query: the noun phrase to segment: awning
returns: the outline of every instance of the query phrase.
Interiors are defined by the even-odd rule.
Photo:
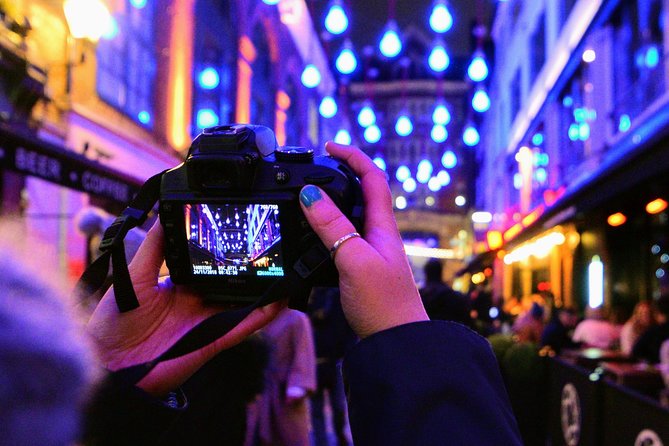
[[[19,130],[11,127],[6,124],[0,123],[0,168],[7,169],[23,174],[35,177],[98,197],[115,201],[124,204],[128,203],[137,192],[142,184],[140,180],[106,166],[60,146],[41,140],[26,130]]]

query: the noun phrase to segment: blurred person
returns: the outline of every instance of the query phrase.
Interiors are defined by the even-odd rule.
[[[578,321],[578,316],[575,310],[570,307],[561,307],[553,310],[550,321],[546,325],[541,335],[540,343],[540,347],[549,346],[556,354],[560,354],[563,349],[570,349],[577,348],[579,345],[572,340],[571,335]]]
[[[620,337],[620,348],[623,353],[627,355],[631,355],[633,346],[642,334],[655,324],[655,312],[652,304],[648,301],[641,301],[636,304],[632,315],[624,324],[621,330]]]
[[[347,350],[352,347],[356,340],[355,334],[348,325],[341,306],[339,288],[315,287],[312,292],[309,301],[309,315],[313,329],[316,355],[317,373],[317,387],[311,398],[312,429],[314,444],[318,446],[328,446],[329,442],[326,426],[326,395],[332,417],[334,432],[338,446],[349,445],[349,435],[347,421],[346,399],[341,371],[341,362]]]
[[[602,308],[593,308],[589,307],[586,311],[586,318],[576,325],[572,338],[575,343],[579,343],[583,347],[591,347],[603,349],[616,349],[619,345],[621,326],[615,324],[608,320]]]
[[[305,186],[300,193],[301,206],[311,226],[326,246],[333,246],[334,260],[339,272],[342,307],[350,326],[361,340],[348,354],[344,364],[351,426],[355,444],[443,444],[445,438],[452,444],[520,445],[521,441],[496,360],[487,341],[462,325],[446,321],[430,321],[421,303],[393,214],[391,197],[384,173],[362,152],[356,148],[329,143],[326,147],[329,153],[347,163],[360,178],[365,202],[365,236],[355,236],[334,248],[335,242],[353,231],[354,227],[324,192],[312,185]],[[186,355],[160,363],[134,386],[118,380],[117,371],[152,360],[176,342],[191,328],[225,308],[208,304],[185,288],[174,286],[168,278],[158,278],[163,259],[163,235],[161,225],[155,224],[128,268],[140,305],[131,311],[119,314],[112,289],[105,294],[88,323],[87,330],[95,343],[99,364],[109,372],[89,404],[86,441],[90,444],[157,444],[166,439],[174,422],[182,415],[188,404],[181,387],[189,378],[222,351],[237,344],[273,319],[286,304],[279,302],[256,309],[229,332],[210,344]],[[55,399],[63,397],[62,388],[46,380],[41,382]],[[59,417],[50,417],[41,428],[47,429],[60,422]],[[28,360],[30,367],[38,368],[35,363]]]
[[[669,294],[664,294],[659,297],[655,303],[657,324],[652,326],[642,334],[632,348],[632,356],[640,360],[646,361],[652,364],[656,364],[660,362],[660,349],[663,342],[669,338]]]
[[[515,335],[519,342],[528,342],[538,344],[540,341],[544,326],[543,318],[544,316],[544,309],[538,302],[533,302],[530,307],[529,311],[522,314],[516,319],[512,326],[512,333]]]
[[[310,321],[304,313],[286,308],[279,313],[274,320],[259,331],[270,347],[270,357],[265,377],[265,389],[257,400],[250,405],[248,417],[247,445],[308,446],[310,425],[309,396],[316,388],[316,377],[314,343]]]
[[[471,306],[469,301],[466,296],[454,290],[442,280],[442,264],[440,260],[436,259],[431,259],[424,265],[425,284],[419,291],[424,306],[427,313],[431,320],[447,320],[461,323],[467,326],[472,326],[472,322],[470,314]]]

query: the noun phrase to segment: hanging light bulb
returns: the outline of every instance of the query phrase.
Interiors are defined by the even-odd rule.
[[[386,171],[387,166],[385,161],[383,157],[379,155],[374,158],[373,161],[381,170]]]
[[[428,61],[430,68],[434,71],[438,72],[442,72],[446,70],[450,64],[450,58],[446,50],[444,45],[441,43],[436,43],[433,47],[429,56]]]
[[[325,19],[325,27],[330,34],[338,35],[343,33],[348,27],[349,22],[340,0],[333,0],[330,7]]]
[[[444,33],[448,31],[452,28],[453,22],[453,18],[447,6],[445,1],[441,0],[435,1],[429,20],[430,26],[432,30],[438,33]]]
[[[480,82],[486,79],[489,72],[485,57],[482,51],[478,50],[474,54],[474,56],[468,68],[467,72],[470,79],[475,82]]]
[[[335,61],[335,65],[338,71],[342,74],[350,74],[354,72],[357,67],[357,60],[355,55],[353,51],[353,47],[350,39],[345,39],[342,49]]]
[[[351,143],[351,138],[350,134],[347,130],[343,129],[340,129],[336,134],[334,138],[334,142],[344,145],[350,145]]]
[[[360,111],[358,115],[358,123],[363,127],[368,127],[372,125],[376,122],[376,117],[374,112],[371,106],[365,105]]]
[[[321,76],[320,72],[316,66],[312,64],[308,64],[305,68],[301,76],[301,81],[305,87],[310,88],[314,88],[319,85],[321,80]]]
[[[220,82],[220,78],[218,72],[215,68],[211,67],[207,67],[200,72],[198,76],[198,82],[201,88],[209,90],[216,88]]]
[[[407,136],[411,134],[413,130],[413,125],[411,120],[406,114],[402,114],[397,120],[395,126],[396,133],[400,136]]]
[[[325,96],[322,100],[319,107],[319,113],[325,118],[331,118],[336,115],[338,109],[336,101],[330,96]]]
[[[395,175],[396,179],[401,182],[403,182],[407,180],[407,179],[411,177],[411,173],[409,168],[408,167],[404,165],[400,165],[397,169]]]
[[[463,142],[468,146],[472,147],[478,144],[480,140],[480,135],[477,129],[470,123],[465,129],[463,133]]]
[[[365,139],[368,143],[373,144],[379,141],[381,137],[381,132],[378,126],[374,125],[370,125],[370,126],[366,128],[363,134],[363,135]]]
[[[442,156],[441,161],[441,162],[444,167],[448,169],[454,168],[457,164],[457,158],[453,151],[449,150],[446,150]]]
[[[384,56],[391,58],[397,56],[401,52],[402,48],[402,43],[400,39],[397,31],[398,29],[397,24],[394,20],[390,20],[387,25],[384,33],[379,45],[379,49]]]
[[[472,98],[472,106],[475,111],[482,113],[490,109],[490,99],[487,93],[484,88],[479,88],[475,93]]]
[[[417,187],[417,183],[416,182],[413,178],[409,177],[403,183],[403,188],[407,193],[411,193],[415,191]]]
[[[428,182],[431,176],[433,171],[433,167],[430,161],[426,159],[422,159],[419,163],[417,167],[417,172],[416,177],[417,181],[424,184]]]
[[[435,125],[434,125],[431,131],[431,137],[433,141],[437,143],[441,143],[447,140],[448,136],[448,132],[445,126],[437,124]]]
[[[440,190],[442,186],[441,182],[440,181],[437,177],[431,177],[428,182],[428,187],[431,191],[436,192]]]
[[[436,177],[440,183],[443,188],[449,184],[450,184],[451,179],[450,175],[447,171],[443,170],[440,170],[437,175]]]
[[[432,114],[433,124],[446,125],[451,122],[451,115],[448,109],[445,105],[441,104],[436,106]]]

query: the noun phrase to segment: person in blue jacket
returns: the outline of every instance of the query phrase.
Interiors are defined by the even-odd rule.
[[[358,445],[519,445],[521,440],[495,358],[488,342],[467,327],[454,322],[429,320],[414,281],[392,210],[392,199],[385,174],[358,148],[328,143],[325,148],[333,156],[348,164],[360,178],[364,196],[365,219],[362,237],[323,191],[314,185],[305,186],[300,193],[301,206],[310,224],[326,246],[331,247],[340,276],[341,304],[348,322],[360,340],[345,357],[343,367],[353,441]],[[95,341],[103,365],[109,372],[150,360],[169,347],[188,330],[220,309],[205,305],[197,296],[157,277],[163,258],[163,236],[160,224],[155,224],[128,269],[141,306],[127,313],[118,313],[112,290],[105,295],[88,323],[88,329]],[[89,412],[87,442],[93,444],[159,444],[176,419],[187,409],[187,395],[180,394],[179,387],[220,352],[238,343],[270,321],[286,303],[278,302],[255,310],[229,333],[206,347],[182,357],[161,363],[134,387],[125,388],[110,377],[100,388]]]

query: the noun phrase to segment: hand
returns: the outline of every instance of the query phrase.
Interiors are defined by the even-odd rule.
[[[357,148],[328,142],[325,148],[331,155],[344,161],[360,178],[364,199],[364,238],[352,238],[342,244],[336,252],[335,263],[339,272],[342,308],[351,327],[361,338],[398,325],[429,319],[423,307],[404,249],[392,210],[392,199],[385,175],[366,155]],[[327,195],[315,186],[309,185],[303,188],[300,195],[301,206],[309,223],[327,247],[331,247],[340,237],[355,231],[353,224],[346,218]]]
[[[201,298],[193,293],[174,285],[167,277],[160,280],[158,276],[163,260],[163,233],[161,223],[155,222],[128,268],[140,306],[134,310],[124,313],[118,312],[112,288],[107,292],[96,308],[88,324],[88,330],[96,342],[100,358],[107,369],[114,370],[145,362],[157,357],[171,346],[193,327],[210,316],[224,310],[223,306],[205,304]],[[203,365],[221,351],[237,344],[251,334],[271,321],[286,303],[277,302],[255,310],[232,330],[216,341],[192,353],[159,364],[144,378],[137,385],[152,395],[161,396],[179,386]]]

